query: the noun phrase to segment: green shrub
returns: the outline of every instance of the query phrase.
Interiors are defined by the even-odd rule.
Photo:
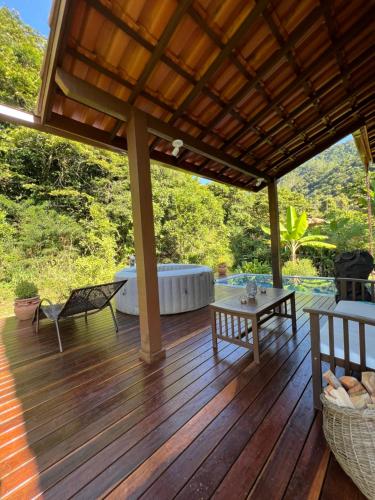
[[[282,272],[283,276],[317,276],[317,271],[313,264],[313,262],[309,259],[305,258],[303,259],[299,259],[295,261],[288,261],[283,265]]]
[[[37,286],[33,283],[28,281],[19,281],[15,288],[15,295],[17,299],[25,299],[34,297],[38,295],[38,290]]]
[[[264,262],[257,259],[252,260],[254,261],[248,262],[242,262],[240,266],[236,269],[235,273],[240,273],[261,274],[270,274],[271,272],[271,267],[269,263],[268,262]]]

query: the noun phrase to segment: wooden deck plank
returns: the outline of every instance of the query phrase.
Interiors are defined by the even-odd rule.
[[[64,354],[58,353],[53,326],[47,322],[42,324],[40,335],[36,336],[29,325],[18,323],[14,318],[0,319],[0,466],[2,498],[31,498],[42,493],[45,498],[96,498],[102,493],[118,498],[172,498],[176,496],[194,498],[245,498],[249,492],[256,497],[265,493],[273,498],[293,498],[301,490],[310,498],[333,498],[335,480],[345,484],[349,479],[331,462],[322,435],[319,417],[310,416],[310,392],[309,322],[302,309],[308,304],[331,304],[331,298],[297,295],[298,333],[293,338],[289,319],[272,318],[261,330],[261,365],[254,364],[251,351],[220,341],[217,355],[212,349],[208,308],[180,315],[162,317],[163,338],[167,351],[166,359],[150,367],[138,360],[139,336],[137,317],[118,314],[120,333],[115,335],[111,317],[106,313],[91,317],[87,326],[83,320],[68,321],[63,324]],[[229,287],[217,287],[217,295],[233,294]],[[293,449],[288,448],[288,441],[294,443]]]
[[[320,500],[332,500],[336,498],[340,498],[340,500],[365,500],[366,498],[358,489],[351,480],[344,472],[339,465],[333,456],[331,455],[329,463],[326,478],[321,493]]]
[[[79,431],[79,436],[76,437],[76,439],[74,439],[74,444],[77,445],[77,441],[80,442],[80,440],[84,438],[87,429],[86,429],[82,432],[83,431]],[[68,441],[70,441],[69,437],[65,436],[64,443],[64,450]],[[96,426],[94,425],[92,425],[90,426],[94,428],[94,432],[96,428]],[[41,462],[41,458],[43,459],[43,457],[39,458],[39,462]],[[56,451],[56,446],[52,448]],[[44,446],[45,446],[45,442],[41,444]],[[78,434],[78,431],[77,432]]]
[[[259,498],[260,494],[268,498],[271,494],[273,498],[278,499],[282,498],[292,473],[295,467],[302,448],[309,431],[315,415],[312,398],[312,385],[310,381],[304,392],[273,451],[267,463],[261,472],[254,487],[249,493],[248,498],[254,499]]]
[[[133,455],[123,455],[119,461],[106,469],[103,474],[88,486],[88,491],[84,490],[81,494],[90,496],[93,490],[90,488],[104,488],[106,484],[113,484],[117,478],[123,477],[125,473],[124,466],[129,474],[152,454],[158,448],[164,443],[159,440],[157,447],[153,448],[153,442],[151,447],[147,447],[148,441],[143,441],[139,443],[139,455],[134,461],[134,465],[132,466]],[[236,392],[243,389],[243,384],[250,386],[250,393],[255,391],[254,384],[250,384],[252,376],[256,376],[261,371],[261,366],[257,366],[253,364],[245,372],[243,377],[237,377],[233,388],[230,393],[232,398],[235,396]],[[272,368],[268,368],[271,374],[270,377],[284,360],[282,356],[275,358]],[[172,438],[174,427],[168,424],[166,432],[162,434],[162,439]],[[183,418],[182,423],[184,423],[189,412],[185,406],[183,413]],[[286,347],[284,345],[284,355],[287,359],[289,353],[289,342]],[[258,376],[259,383],[262,388],[262,382],[264,385],[264,374],[263,377]],[[267,349],[266,354],[269,360],[270,349]],[[173,423],[176,423],[176,414],[173,418]],[[123,497],[122,491],[116,493]],[[180,428],[175,426],[176,431]],[[107,476],[107,481],[104,480]]]
[[[323,483],[326,475],[330,454],[328,446],[324,438],[322,427],[322,413],[317,411],[314,421],[307,439],[287,488],[286,492],[284,496],[284,500],[293,500],[299,496],[311,500],[315,500],[319,499]]]

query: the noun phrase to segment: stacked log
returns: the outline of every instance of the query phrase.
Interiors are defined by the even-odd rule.
[[[354,377],[350,376],[343,376],[338,379],[331,370],[329,370],[323,374],[323,378],[329,383],[324,389],[324,392],[327,399],[338,406],[359,409],[370,408],[375,409],[375,372],[363,372],[361,375],[361,381]]]

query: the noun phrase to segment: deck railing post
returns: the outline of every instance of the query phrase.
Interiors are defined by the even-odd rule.
[[[130,183],[131,190],[137,274],[138,296],[141,343],[140,356],[144,361],[151,363],[165,357],[165,352],[162,348],[157,269],[155,242],[150,163],[148,144],[147,122],[144,114],[133,109],[129,118],[127,131]]]
[[[271,243],[271,257],[273,281],[273,286],[277,288],[282,288],[281,254],[280,253],[280,237],[279,214],[277,184],[275,180],[268,184],[269,215],[270,219]]]

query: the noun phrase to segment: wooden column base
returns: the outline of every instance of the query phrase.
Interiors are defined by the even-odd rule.
[[[139,358],[143,361],[149,364],[151,364],[161,360],[165,358],[166,356],[166,351],[163,349],[157,352],[153,353],[147,352],[140,349],[139,352]]]

